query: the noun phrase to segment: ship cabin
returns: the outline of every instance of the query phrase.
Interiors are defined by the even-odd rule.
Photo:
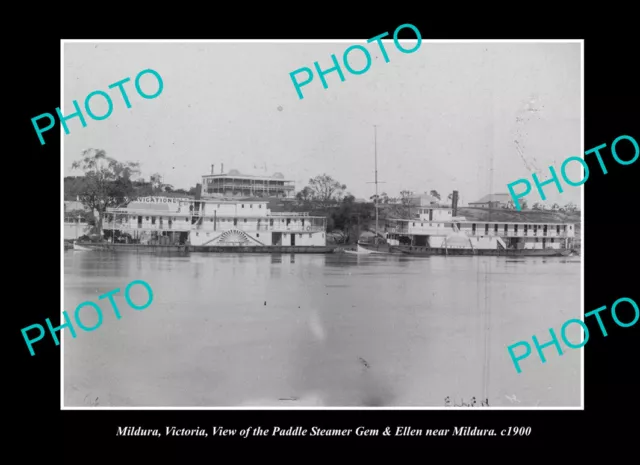
[[[159,197],[149,197],[132,202],[125,208],[109,208],[102,224],[106,237],[126,242],[149,244],[176,245],[188,244],[196,246],[204,245],[213,246],[326,246],[326,217],[311,217],[308,213],[280,212],[271,212],[268,201],[238,200],[202,200]]]
[[[429,206],[419,208],[418,217],[409,220],[403,219],[386,220],[385,229],[387,240],[391,245],[427,246],[434,248],[448,247],[455,242],[456,247],[480,249],[563,249],[570,248],[575,236],[575,225],[567,223],[542,223],[470,221],[463,217],[454,217],[452,208]]]

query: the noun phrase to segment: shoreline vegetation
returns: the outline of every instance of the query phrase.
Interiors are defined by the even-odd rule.
[[[120,162],[108,156],[104,150],[90,149],[83,151],[81,159],[73,163],[73,168],[81,170],[84,175],[64,177],[64,201],[79,201],[84,208],[65,211],[65,217],[76,218],[80,215],[92,228],[92,235],[102,238],[102,222],[107,208],[126,204],[130,199],[152,196],[194,198],[199,185],[186,190],[164,183],[161,175],[157,173],[150,175],[148,180],[141,176],[139,164],[130,162]],[[357,199],[347,191],[347,187],[325,173],[314,178],[292,198],[251,197],[268,201],[272,212],[307,212],[315,216],[327,217],[327,245],[353,246],[363,233],[375,233],[375,196],[365,199]],[[562,207],[556,204],[550,209],[542,210],[540,204],[534,204],[530,210],[524,201],[523,210],[518,211],[511,202],[504,208],[458,207],[458,215],[472,221],[486,222],[575,223],[579,248],[581,225],[581,214],[572,203]],[[379,228],[382,229],[386,219],[410,219],[415,217],[420,207],[415,201],[422,195],[404,189],[397,198],[390,198],[385,192],[380,195],[378,204]],[[450,206],[451,193],[444,202],[437,191],[431,190],[429,195],[443,206]]]

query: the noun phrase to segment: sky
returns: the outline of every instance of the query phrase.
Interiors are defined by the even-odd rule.
[[[236,169],[245,174],[283,174],[301,190],[312,177],[326,173],[347,186],[347,191],[359,198],[368,198],[374,194],[374,124],[376,128],[379,190],[395,198],[402,189],[420,193],[436,190],[444,197],[458,189],[462,205],[476,200],[489,193],[508,193],[507,184],[536,173],[541,180],[549,178],[551,164],[559,174],[562,161],[571,156],[581,156],[581,52],[579,43],[466,43],[423,42],[416,52],[403,55],[390,40],[384,44],[390,60],[386,64],[377,44],[364,44],[371,54],[371,68],[362,75],[350,75],[342,63],[343,52],[355,41],[320,43],[266,43],[198,42],[164,43],[64,42],[62,114],[72,114],[72,99],[83,107],[86,95],[100,89],[111,95],[115,107],[109,119],[98,121],[88,118],[84,129],[77,117],[68,121],[70,135],[63,135],[64,175],[79,175],[70,166],[86,148],[102,149],[118,161],[139,161],[145,178],[158,171],[173,187],[190,189],[214,168],[216,173]],[[323,70],[332,67],[331,54],[336,54],[346,78],[343,83],[335,72],[326,75],[328,89],[324,89],[317,73],[310,84],[301,88],[305,99],[299,99],[289,73],[317,62]],[[161,74],[165,88],[157,98],[146,100],[136,93],[133,83],[138,72],[151,68]],[[548,203],[580,203],[580,188],[565,185],[561,195],[552,183],[544,188]],[[107,86],[126,77],[132,78],[125,86],[133,108],[127,109],[118,90]],[[356,50],[348,59],[354,69],[364,68],[365,56]],[[151,94],[158,88],[152,76],[146,75],[140,81],[144,91]],[[107,104],[98,96],[90,102],[93,113],[105,114]],[[578,163],[570,164],[566,175],[574,181],[582,178]],[[542,202],[534,186],[528,203]],[[417,42],[409,40],[403,46],[411,49]]]

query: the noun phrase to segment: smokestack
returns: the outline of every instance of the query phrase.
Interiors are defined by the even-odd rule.
[[[202,186],[199,182],[196,186],[195,193],[195,199],[196,201],[201,199]]]
[[[458,191],[454,190],[453,192],[452,199],[452,203],[453,217],[456,217],[457,215],[458,201]]]
[[[214,164],[212,164],[211,167],[211,175],[215,174],[214,173]]]
[[[221,164],[221,174],[225,174],[223,172],[224,168],[224,164]]]

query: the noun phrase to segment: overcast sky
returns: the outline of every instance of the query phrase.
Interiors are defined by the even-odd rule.
[[[335,72],[327,75],[328,89],[324,90],[318,76],[302,90],[305,99],[299,100],[288,73],[318,61],[325,70],[331,66],[330,55],[334,52],[339,60],[352,41],[340,43],[64,43],[64,113],[70,113],[74,98],[82,107],[85,97],[94,90],[105,90],[113,97],[114,111],[106,121],[88,120],[84,129],[77,118],[69,121],[70,135],[63,136],[65,176],[75,174],[69,167],[85,148],[101,148],[118,160],[140,161],[144,177],[159,171],[170,185],[189,189],[215,166],[216,173],[233,169],[249,174],[281,172],[301,189],[312,176],[327,173],[344,184],[356,197],[371,197],[374,189],[374,137],[373,124],[378,125],[378,168],[381,191],[396,197],[403,188],[419,193],[436,189],[444,196],[456,188],[465,204],[491,192],[506,193],[508,183],[536,172],[546,178],[553,163],[558,171],[564,158],[581,155],[580,44],[532,43],[424,43],[416,53],[402,55],[391,42],[385,44],[391,62],[385,63],[376,43],[367,45],[374,62],[365,74],[357,76],[344,71],[346,80],[342,83]],[[149,67],[161,73],[165,88],[158,98],[148,101],[138,96],[132,83],[138,72]],[[551,184],[545,189],[549,202],[580,204],[580,188],[566,186],[562,195]],[[108,90],[108,85],[129,76],[133,81],[125,85],[133,108],[127,110],[117,90]],[[151,94],[156,89],[152,76],[142,78],[142,88]],[[106,106],[99,97],[92,101],[93,112],[105,114]],[[353,68],[363,68],[364,58],[356,51],[351,58]],[[579,167],[568,169],[570,179],[580,179]],[[530,204],[540,200],[535,190],[528,198]]]

